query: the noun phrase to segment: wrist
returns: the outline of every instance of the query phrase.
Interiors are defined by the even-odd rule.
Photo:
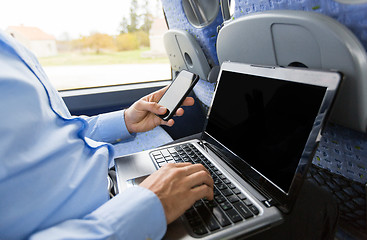
[[[129,114],[129,108],[128,108],[123,111],[123,115],[124,123],[126,128],[129,133],[129,134],[133,134],[134,132],[130,125],[131,125],[130,122],[129,117],[130,119]]]

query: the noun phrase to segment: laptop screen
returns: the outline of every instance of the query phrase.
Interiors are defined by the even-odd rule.
[[[289,190],[302,154],[325,95],[326,87],[259,76],[222,70],[220,79],[211,108],[209,117],[205,131],[232,152],[240,158],[231,159],[230,164],[244,175],[249,174],[243,166],[248,165],[263,177],[274,184],[286,194]]]

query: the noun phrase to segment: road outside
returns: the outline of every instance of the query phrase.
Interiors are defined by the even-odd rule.
[[[115,64],[111,65],[89,65],[85,66],[81,65],[65,66],[49,66],[43,67],[53,85],[59,90],[83,88],[91,87],[123,84],[153,81],[171,79],[171,73],[170,64]]]

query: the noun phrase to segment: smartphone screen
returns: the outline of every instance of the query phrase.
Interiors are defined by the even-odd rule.
[[[174,81],[171,84],[158,103],[159,104],[167,108],[166,114],[159,116],[165,120],[167,120],[172,117],[186,96],[187,96],[198,80],[198,76],[194,74],[187,71],[183,70],[178,75]]]

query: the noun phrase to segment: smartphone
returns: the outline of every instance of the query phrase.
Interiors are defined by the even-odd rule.
[[[166,114],[161,115],[157,115],[167,122],[170,118],[171,119],[184,100],[193,88],[198,81],[199,80],[199,76],[183,69],[172,82],[164,94],[157,103],[167,108]]]

